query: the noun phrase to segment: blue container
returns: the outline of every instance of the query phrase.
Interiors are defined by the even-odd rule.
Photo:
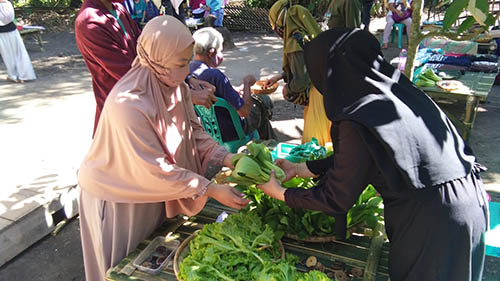
[[[486,255],[500,257],[500,202],[489,202],[489,210],[490,226],[490,230],[486,234]]]

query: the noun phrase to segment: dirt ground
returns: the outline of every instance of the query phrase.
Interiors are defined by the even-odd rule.
[[[7,136],[0,139],[0,154],[5,161],[0,161],[0,170],[8,171],[2,184],[8,186],[16,186],[28,182],[44,173],[48,174],[64,170],[69,177],[74,177],[74,173],[89,146],[93,120],[95,104],[92,93],[90,76],[75,43],[73,32],[61,32],[59,33],[44,33],[43,38],[45,51],[41,52],[33,40],[26,40],[26,45],[31,57],[38,77],[37,81],[21,84],[8,83],[4,79],[6,73],[4,64],[0,64],[0,135]],[[84,280],[79,233],[78,220],[74,220],[56,237],[48,236],[5,265],[0,268],[0,280]],[[279,72],[281,67],[281,42],[276,36],[267,34],[233,33],[236,49],[225,51],[225,59],[221,69],[227,74],[234,85],[239,85],[246,74],[252,74],[259,78]],[[471,145],[482,162],[489,166],[490,170],[485,176],[485,180],[491,188],[490,193],[495,200],[500,200],[500,158],[498,154],[500,113],[500,87],[495,86],[492,92],[496,99],[485,103],[478,114],[471,141]],[[302,131],[302,116],[303,108],[296,106],[283,100],[279,91],[271,95],[274,102],[273,127],[277,129],[279,141],[298,140]],[[500,281],[500,259],[488,257],[483,281]],[[385,54],[389,59],[397,55],[399,50],[391,47]]]

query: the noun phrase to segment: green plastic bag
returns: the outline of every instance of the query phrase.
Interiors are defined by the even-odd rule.
[[[285,158],[291,162],[297,163],[304,162],[310,160],[325,158],[327,155],[327,149],[324,147],[319,145],[317,138],[312,138],[312,141],[297,146],[293,148]]]

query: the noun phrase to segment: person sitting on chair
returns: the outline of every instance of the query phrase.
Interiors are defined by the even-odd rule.
[[[411,18],[412,4],[410,0],[388,0],[388,6],[389,12],[387,13],[386,20],[386,24],[383,35],[383,40],[382,49],[388,49],[388,44],[389,38],[391,34],[393,25],[396,23],[403,23],[406,27],[407,34],[411,29],[412,20]]]
[[[190,65],[190,73],[200,80],[208,82],[215,87],[215,96],[222,98],[234,107],[240,117],[244,131],[247,135],[257,129],[260,139],[276,139],[275,134],[270,123],[272,103],[268,96],[258,96],[250,94],[250,87],[257,81],[253,75],[248,75],[243,78],[243,88],[242,93],[233,88],[226,75],[217,68],[223,60],[222,47],[223,49],[223,37],[217,30],[211,27],[206,27],[197,31],[192,35],[195,41],[194,50],[194,58]],[[216,114],[222,137],[224,142],[238,139],[238,137],[231,120],[229,112],[222,108],[216,108]]]

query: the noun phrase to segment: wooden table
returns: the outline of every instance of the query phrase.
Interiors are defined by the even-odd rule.
[[[421,89],[434,99],[439,102],[440,99],[449,100],[460,100],[465,101],[465,113],[464,118],[460,118],[448,112],[446,112],[448,116],[455,124],[462,134],[463,138],[467,141],[469,138],[475,119],[479,102],[485,102],[494,83],[497,73],[466,72],[465,74],[461,76],[458,80],[468,87],[469,91],[460,90],[448,92],[436,86],[432,87],[422,87]]]
[[[325,243],[310,243],[300,242],[285,238],[281,239],[287,253],[292,253],[298,256],[300,260],[304,260],[308,257],[312,255],[316,256],[320,262],[329,269],[334,261],[339,262],[343,262],[349,268],[355,268],[362,269],[363,274],[363,278],[352,278],[351,281],[388,281],[388,256],[389,244],[383,240],[383,234],[371,240],[367,237],[363,236],[352,236],[348,240]],[[177,280],[173,270],[173,263],[171,262],[157,275],[151,275],[135,269],[132,265],[134,259],[151,241],[156,236],[167,236],[177,239],[181,242],[191,235],[196,230],[202,228],[204,224],[215,222],[216,217],[223,211],[230,213],[235,210],[220,205],[219,203],[209,201],[204,209],[196,216],[194,221],[188,221],[181,219],[173,220],[169,222],[165,223],[154,232],[149,239],[140,244],[136,250],[131,253],[116,266],[108,270],[106,277],[106,281],[122,281],[143,280],[154,281]],[[303,271],[307,270],[304,265],[298,264],[298,269]]]
[[[27,37],[31,36],[37,43],[39,46],[41,51],[44,51],[42,43],[41,34],[44,31],[41,29],[23,29],[18,31],[22,37]]]

